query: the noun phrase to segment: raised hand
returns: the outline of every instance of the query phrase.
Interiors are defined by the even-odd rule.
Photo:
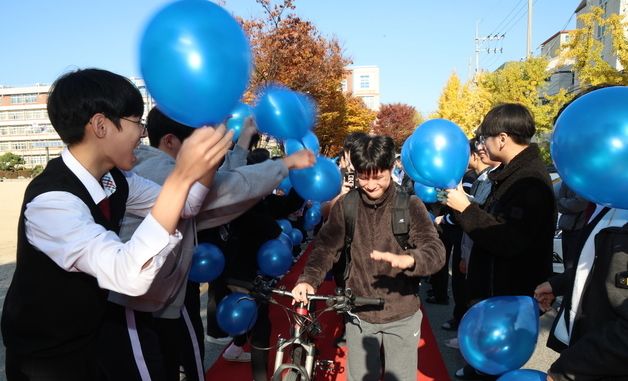
[[[310,167],[314,165],[316,161],[316,157],[312,151],[305,149],[296,152],[282,159],[284,163],[288,169],[301,169]]]
[[[233,131],[227,131],[225,125],[221,125],[216,128],[208,127],[198,128],[184,141],[177,157],[177,163],[175,169],[180,175],[187,179],[195,181],[206,175],[210,171],[217,168],[230,147]]]

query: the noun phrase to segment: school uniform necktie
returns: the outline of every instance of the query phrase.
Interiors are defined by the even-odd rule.
[[[111,214],[109,197],[114,193],[116,189],[116,185],[110,173],[106,173],[100,180],[100,183],[104,190],[106,195],[106,197],[102,200],[98,204],[103,214],[107,220],[111,220]]]

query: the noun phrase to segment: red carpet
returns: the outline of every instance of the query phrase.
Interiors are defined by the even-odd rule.
[[[326,360],[334,360],[336,370],[328,372],[317,371],[316,381],[346,381],[345,361],[346,362],[345,348],[340,349],[335,346],[334,339],[339,333],[339,325],[341,316],[329,311],[321,316],[320,321],[322,328],[322,334],[317,338],[316,343],[319,350],[319,359]],[[417,372],[417,381],[449,381],[450,379],[443,361],[426,315],[424,313],[421,329],[421,339],[419,343],[419,368]],[[220,357],[211,368],[207,370],[205,380],[212,380],[252,380],[251,372],[249,363],[238,363],[225,361]],[[273,324],[271,338],[271,344],[276,343],[276,336],[289,337],[289,328],[286,314],[276,306],[270,305],[270,319]],[[291,289],[301,272],[311,247],[307,248],[305,253],[286,276],[282,279],[281,284],[286,286],[287,291]],[[334,294],[334,283],[330,281],[325,281],[317,292],[321,294]],[[270,358],[269,372],[274,364],[274,353],[271,351]],[[289,301],[286,297],[285,300],[278,300],[285,305],[289,305]]]

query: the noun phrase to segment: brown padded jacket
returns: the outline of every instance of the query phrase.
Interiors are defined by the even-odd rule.
[[[383,307],[362,307],[354,310],[361,319],[371,323],[387,323],[405,318],[415,313],[420,306],[418,295],[419,277],[435,273],[445,265],[445,250],[425,207],[417,197],[411,195],[409,205],[409,246],[414,248],[403,251],[392,232],[391,215],[396,195],[393,183],[378,200],[370,200],[364,193],[360,192],[361,201],[358,205],[355,223],[354,235],[351,247],[351,264],[346,285],[358,296],[383,298],[385,303]],[[314,242],[314,248],[310,253],[303,273],[298,281],[318,287],[331,267],[339,258],[339,253],[344,246],[345,228],[343,205],[344,194],[334,205],[328,219],[319,232]],[[387,262],[374,260],[369,257],[373,250],[402,254],[412,255],[416,261],[414,267],[406,270],[395,269]]]

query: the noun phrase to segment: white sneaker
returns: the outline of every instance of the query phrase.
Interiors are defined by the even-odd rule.
[[[242,347],[237,346],[232,343],[224,352],[222,356],[226,361],[239,362],[251,362],[251,356],[250,352],[245,352]]]
[[[444,344],[446,345],[444,346],[454,349],[459,349],[459,343],[458,338],[451,338],[453,339],[446,340]]]
[[[221,338],[216,338],[209,335],[206,335],[206,341],[210,343],[225,346],[231,343],[233,339],[233,338],[229,336]]]

